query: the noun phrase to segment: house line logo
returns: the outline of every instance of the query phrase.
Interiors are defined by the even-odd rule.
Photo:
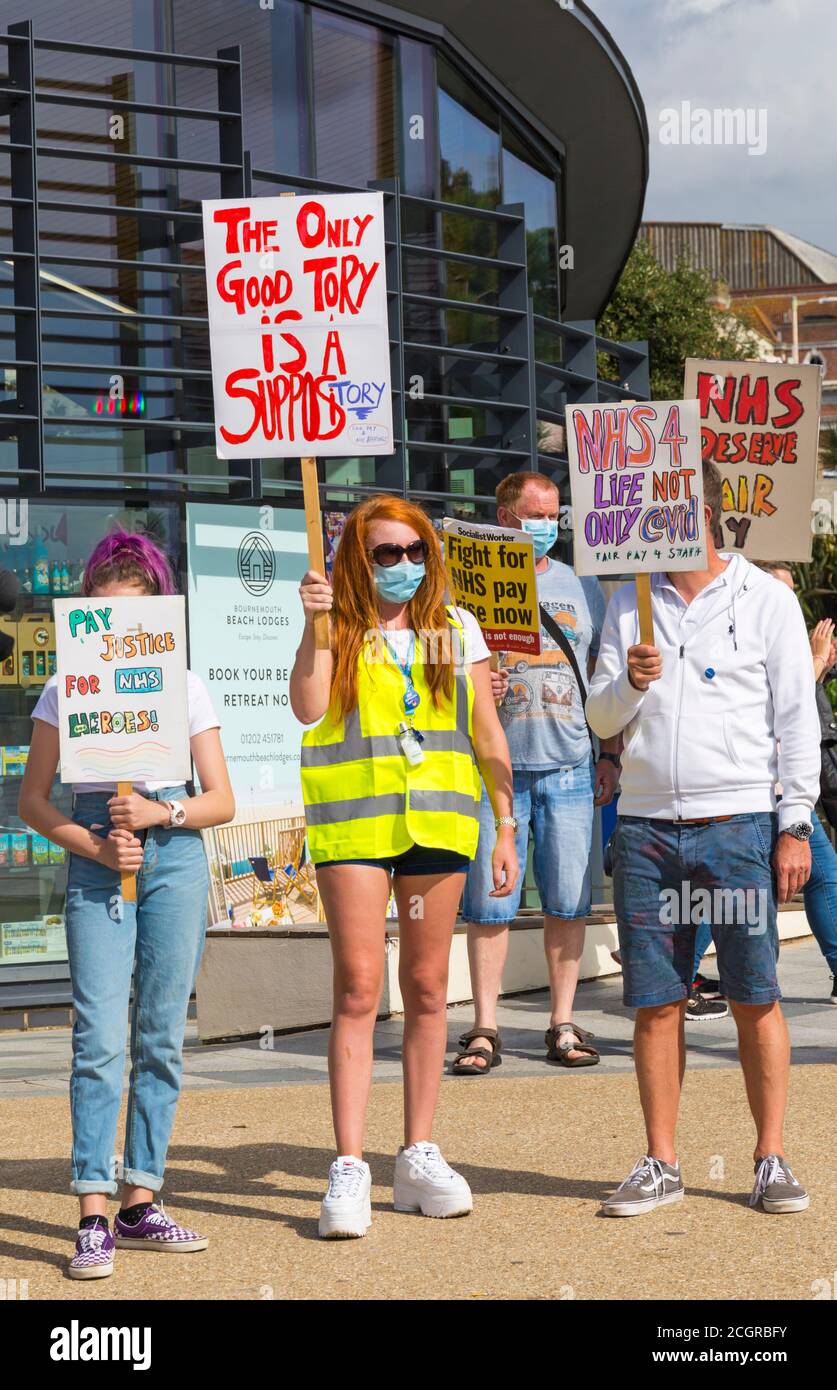
[[[709,108],[693,106],[689,100],[683,100],[679,107],[668,107],[660,110],[658,138],[662,145],[746,146],[748,156],[764,156],[767,148],[767,108]]]
[[[51,1331],[50,1358],[54,1361],[107,1361],[131,1363],[134,1370],[148,1370],[151,1364],[151,1327],[97,1327],[81,1325],[78,1320],[72,1320],[68,1326],[56,1326]]]
[[[254,596],[262,596],[271,588],[275,574],[276,566],[274,552],[270,541],[259,531],[247,532],[240,543],[237,555],[237,566],[239,577],[246,590]]]
[[[767,930],[769,919],[768,891],[763,888],[722,888],[692,887],[690,880],[683,880],[679,889],[669,888],[660,891],[660,925],[669,926],[698,925],[709,922],[714,926],[746,926],[750,935],[761,935]]]

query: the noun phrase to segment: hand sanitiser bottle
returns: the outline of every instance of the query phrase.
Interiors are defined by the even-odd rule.
[[[399,725],[398,736],[402,752],[411,766],[418,766],[423,762],[424,754],[421,745],[424,737],[416,730],[402,721]]]

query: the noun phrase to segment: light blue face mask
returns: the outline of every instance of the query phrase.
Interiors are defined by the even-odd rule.
[[[558,521],[549,519],[524,519],[522,522],[523,530],[532,537],[535,558],[539,559],[545,557],[556,541],[558,533]]]
[[[425,576],[425,563],[414,564],[406,558],[392,566],[386,567],[373,563],[373,575],[378,594],[386,602],[397,603],[408,602],[413,597]]]

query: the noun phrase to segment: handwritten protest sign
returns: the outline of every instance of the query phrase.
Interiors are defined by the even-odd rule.
[[[684,396],[699,400],[702,457],[716,463],[723,477],[723,521],[715,543],[725,550],[741,550],[751,559],[809,561],[812,547],[812,508],[815,491],[822,375],[818,365],[686,359]]]
[[[451,597],[454,604],[471,612],[479,623],[489,651],[524,652],[531,655],[540,653],[540,625],[532,540],[521,531],[473,524],[446,517],[443,522],[444,557]]]
[[[138,597],[54,599],[56,638],[61,781],[73,783],[153,781],[176,784],[191,778],[187,700],[185,602],[182,596]]]
[[[567,441],[574,524],[574,567],[578,575],[638,574],[703,568],[707,564],[697,401],[665,401],[567,407]]]
[[[220,458],[378,455],[394,453],[382,193],[372,192],[316,196],[213,200],[202,203],[217,453]]]

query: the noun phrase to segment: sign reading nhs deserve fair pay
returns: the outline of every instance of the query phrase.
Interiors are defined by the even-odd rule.
[[[567,407],[567,442],[573,510],[574,567],[578,575],[611,575],[699,569],[707,564],[698,406],[695,400]]]
[[[371,192],[317,196],[214,200],[202,203],[217,454],[221,458],[381,455],[394,453],[382,193]]]
[[[175,784],[191,778],[187,698],[185,600],[182,596],[134,596],[106,598],[71,598],[54,600],[56,639],[61,781],[70,783],[155,781]]]

